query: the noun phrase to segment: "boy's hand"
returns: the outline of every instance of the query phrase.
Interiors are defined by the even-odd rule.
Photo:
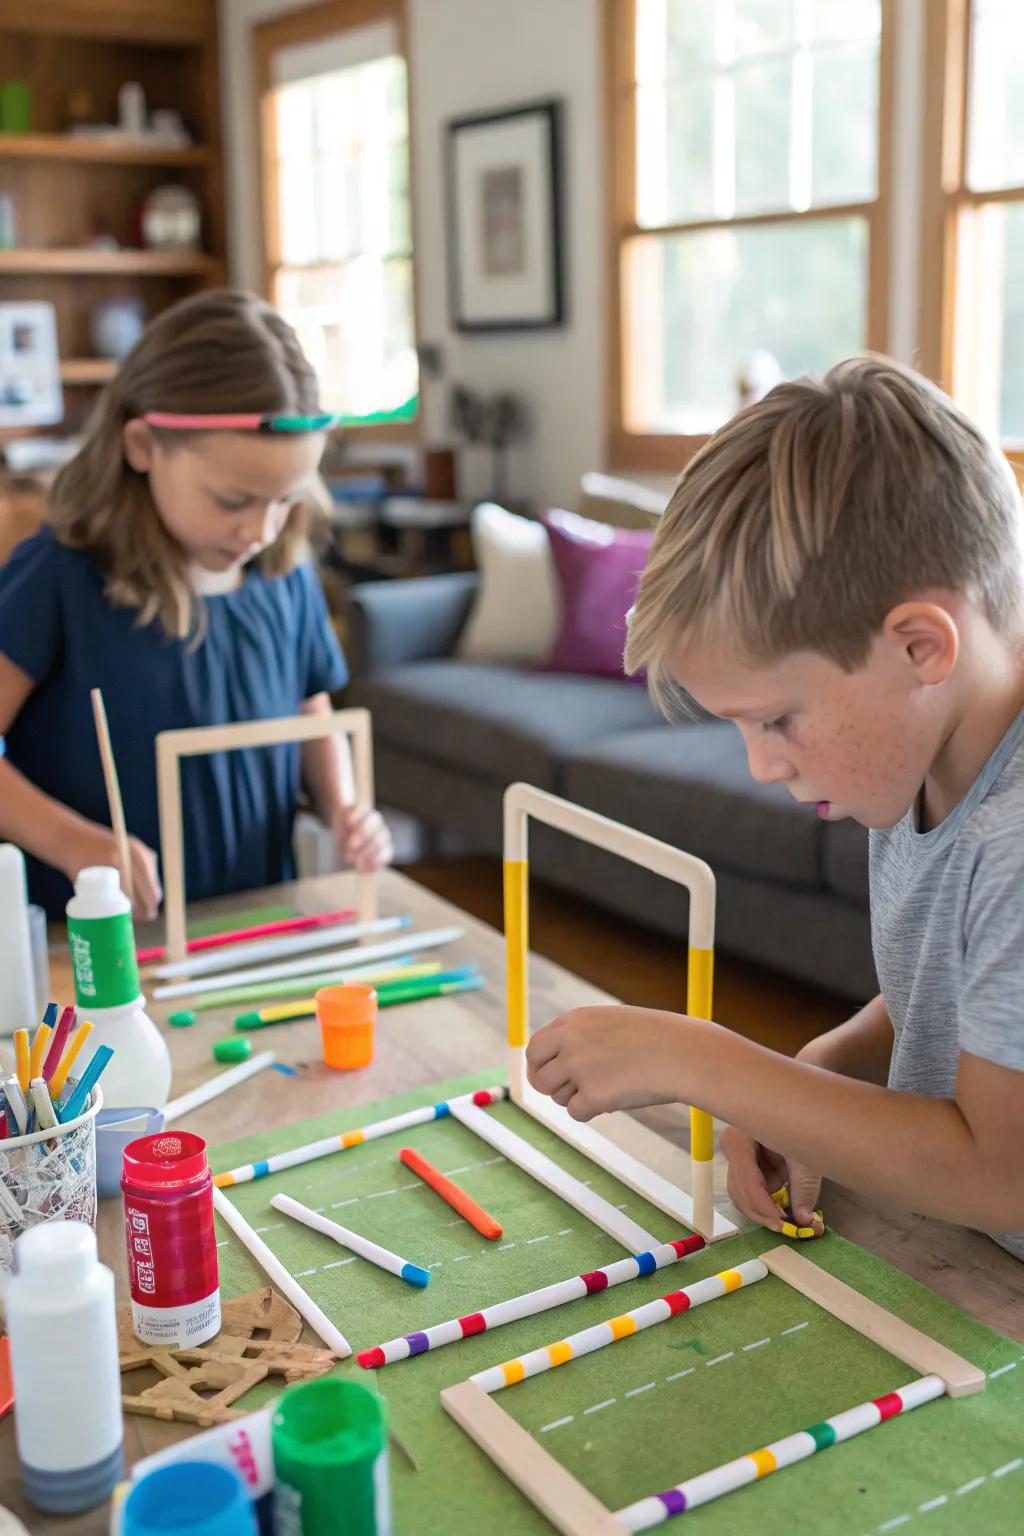
[[[341,806],[333,817],[331,829],[341,856],[361,874],[372,873],[388,865],[392,859],[393,849],[391,835],[386,823],[378,811],[368,806]]]
[[[685,1016],[625,1006],[598,1006],[573,1009],[535,1033],[527,1046],[527,1074],[533,1087],[567,1109],[572,1118],[585,1121],[607,1111],[686,1100],[681,1088],[693,1031],[703,1023]]]
[[[817,1235],[823,1235],[824,1225],[815,1212],[821,1185],[820,1176],[756,1142],[733,1126],[724,1128],[720,1145],[728,1160],[727,1192],[733,1204],[747,1216],[773,1231],[780,1232],[786,1213],[771,1198],[773,1192],[785,1185],[789,1188],[791,1220],[798,1226],[812,1227]]]
[[[95,823],[83,821],[73,835],[65,840],[63,871],[73,883],[81,869],[94,866],[105,866],[118,868],[123,889],[125,882],[125,872],[120,858],[117,840],[112,830]],[[146,922],[156,919],[163,896],[156,853],[137,838],[128,836],[134,918]]]

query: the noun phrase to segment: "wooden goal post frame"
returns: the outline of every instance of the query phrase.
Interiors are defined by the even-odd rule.
[[[171,961],[185,960],[187,953],[180,764],[182,758],[247,748],[302,743],[345,733],[352,743],[353,774],[350,782],[342,783],[345,803],[374,804],[371,717],[367,710],[354,708],[334,712],[173,730],[159,733],[156,738],[156,763],[164,901],[166,958]],[[376,916],[376,880],[371,874],[358,876],[358,905],[361,921],[372,921]]]
[[[673,1509],[666,1503],[656,1519],[633,1523],[622,1518],[628,1511],[610,1511],[520,1425],[474,1379],[467,1379],[440,1392],[442,1408],[563,1536],[620,1536],[624,1531],[645,1529],[691,1507],[682,1498]],[[912,1368],[937,1382],[919,1401],[943,1394],[955,1399],[984,1389],[986,1377],[982,1370],[841,1281],[792,1248],[781,1244],[759,1256],[768,1271]],[[720,1493],[755,1481],[845,1437],[819,1437],[795,1453],[794,1442],[815,1432],[807,1430],[773,1443],[776,1451],[790,1451],[788,1458],[764,1446],[713,1472],[733,1470],[737,1463],[750,1463]],[[863,1411],[872,1405],[857,1405],[851,1415],[859,1420],[849,1433],[856,1434],[900,1412],[895,1405],[867,1420]],[[564,1344],[548,1345],[552,1366],[571,1364],[573,1357]],[[511,1369],[506,1374],[506,1387],[529,1378]],[[629,1336],[629,1330],[615,1331],[616,1339]],[[635,1512],[643,1500],[627,1507]]]
[[[593,1129],[572,1119],[568,1112],[531,1088],[526,1079],[526,1049],[529,1036],[528,958],[528,820],[532,818],[685,886],[690,896],[686,1008],[692,1016],[711,1019],[716,878],[706,862],[654,838],[525,783],[510,785],[504,796],[504,918],[507,964],[507,1019],[508,1077],[512,1099],[523,1109],[658,1208],[711,1241],[735,1235],[738,1227],[714,1208],[713,1175],[714,1140],[712,1115],[694,1106],[690,1112],[691,1178],[693,1195],[653,1173]]]

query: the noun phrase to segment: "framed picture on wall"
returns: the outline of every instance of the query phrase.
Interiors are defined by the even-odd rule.
[[[547,328],[564,322],[561,209],[561,106],[557,100],[547,100],[483,115],[456,119],[448,122],[447,162],[449,271],[452,324],[458,331],[475,332]]]

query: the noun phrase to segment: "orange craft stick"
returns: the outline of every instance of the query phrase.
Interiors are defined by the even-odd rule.
[[[465,1192],[412,1148],[406,1147],[399,1151],[400,1160],[446,1201],[456,1212],[470,1223],[481,1235],[490,1240],[496,1240],[503,1235],[503,1227]]]

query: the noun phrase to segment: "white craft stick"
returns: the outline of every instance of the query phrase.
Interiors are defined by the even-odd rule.
[[[289,1196],[279,1193],[270,1201],[273,1208],[346,1247],[359,1256],[415,1286],[424,1287],[430,1282],[430,1271],[403,1259],[392,1251],[312,1210]]]
[[[181,976],[195,976],[233,969],[251,962],[271,961],[295,954],[302,954],[336,944],[354,943],[367,937],[393,932],[411,925],[411,919],[403,915],[366,922],[348,921],[297,934],[279,936],[228,946],[178,961],[160,965],[154,974],[163,980]],[[320,962],[314,959],[308,963],[314,965]]]
[[[580,1331],[552,1344],[478,1373],[469,1378],[482,1392],[493,1393],[607,1346],[701,1305],[763,1280],[768,1276],[768,1268],[761,1259],[751,1259],[718,1274],[706,1277],[665,1296]]]
[[[163,1111],[165,1124],[186,1114],[233,1088],[272,1064],[275,1059],[275,1051],[269,1050],[257,1054],[249,1060],[216,1075],[196,1088],[168,1102]]]
[[[264,1177],[376,1139],[448,1116],[460,1099],[425,1106],[367,1125],[329,1136],[312,1143],[215,1175],[214,1184],[222,1188]],[[465,1101],[471,1103],[476,1099],[493,1103],[507,1098],[507,1089],[503,1086],[497,1086],[465,1095]]]
[[[472,1103],[452,1101],[451,1113],[461,1123],[619,1242],[633,1255],[658,1247],[658,1240],[636,1222],[563,1169],[517,1134]]]
[[[215,1209],[274,1284],[330,1349],[344,1359],[351,1355],[351,1347],[339,1329],[330,1321],[252,1228],[242,1215],[221,1190],[215,1187],[213,1193]]]
[[[346,966],[356,958],[362,964],[399,954],[404,955],[454,942],[464,937],[464,929],[454,927],[410,935],[404,932],[401,937],[376,945],[336,951],[316,956],[316,965],[321,968]],[[158,987],[153,992],[154,998],[164,1000],[268,980],[301,975],[309,971],[310,959],[299,959]]]

